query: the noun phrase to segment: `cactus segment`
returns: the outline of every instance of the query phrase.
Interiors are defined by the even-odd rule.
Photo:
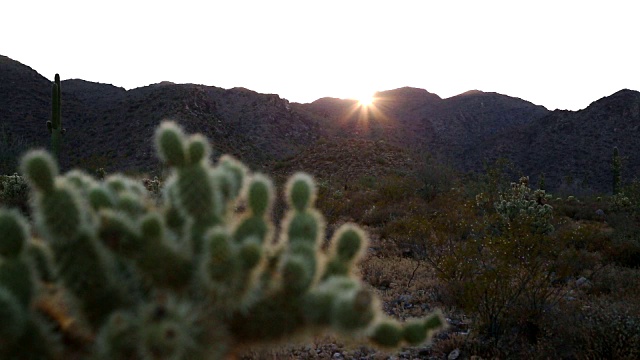
[[[44,151],[40,150],[29,151],[22,161],[21,172],[25,175],[30,184],[45,193],[52,191],[54,188],[54,179],[58,174],[58,169],[56,164],[51,155]]]
[[[11,211],[4,209],[0,209],[0,234],[2,234],[2,240],[0,240],[0,262],[3,258],[7,259],[11,259],[19,257],[25,246],[28,236],[28,226],[23,218],[19,214],[17,211]]]
[[[179,167],[187,165],[187,158],[184,146],[185,140],[185,136],[181,129],[173,122],[163,122],[156,132],[156,146],[160,159],[169,165]]]
[[[286,189],[287,198],[289,205],[296,209],[298,212],[302,212],[306,209],[314,205],[317,191],[313,180],[307,173],[296,173],[289,181],[287,184]]]
[[[271,203],[272,202],[273,186],[270,180],[264,176],[258,174],[253,177],[249,186],[248,195],[248,204],[252,212],[255,216],[264,217],[270,209]]]
[[[0,285],[0,320],[0,338],[4,342],[11,342],[16,341],[19,337],[23,335],[25,330],[28,319],[28,315],[23,306],[10,290]]]
[[[367,237],[361,229],[352,224],[344,224],[337,232],[332,243],[333,245],[331,253],[340,260],[346,263],[356,261],[362,254],[367,245]]]
[[[210,148],[205,137],[199,134],[197,134],[190,137],[187,145],[189,160],[190,163],[193,164],[199,163],[207,159],[210,155]]]
[[[388,320],[387,321],[381,322],[375,326],[373,333],[370,337],[374,343],[387,348],[397,347],[403,339],[403,329],[397,322]]]

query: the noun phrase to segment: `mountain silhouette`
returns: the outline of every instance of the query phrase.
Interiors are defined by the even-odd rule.
[[[445,99],[424,89],[406,87],[375,93],[373,106],[363,107],[355,100],[325,97],[308,104],[291,103],[275,94],[261,94],[245,88],[224,89],[212,86],[163,82],[129,90],[106,84],[73,79],[62,81],[62,122],[66,129],[61,160],[63,169],[78,166],[91,171],[103,166],[108,172],[125,171],[144,173],[159,173],[160,169],[153,150],[153,134],[159,123],[166,119],[176,120],[188,133],[201,132],[211,140],[216,156],[226,152],[235,155],[255,168],[271,168],[275,163],[298,158],[313,146],[329,151],[339,151],[345,146],[327,146],[327,142],[343,144],[353,141],[368,149],[381,140],[398,154],[429,153],[450,163],[461,171],[477,171],[499,158],[507,158],[515,163],[521,174],[535,177],[544,172],[549,189],[566,187],[566,179],[572,179],[573,186],[603,192],[611,191],[610,163],[613,146],[617,146],[624,159],[623,178],[628,180],[640,173],[640,131],[640,92],[623,90],[593,102],[588,108],[578,111],[549,110],[525,100],[496,93],[473,90]],[[0,137],[6,147],[9,139],[19,139],[24,147],[48,147],[50,138],[46,128],[51,109],[51,82],[31,68],[5,56],[0,56]],[[364,161],[369,166],[387,166],[420,167],[420,163],[402,160],[400,164]],[[5,165],[0,174],[13,173],[15,166]],[[306,165],[323,167],[328,161],[319,160]],[[394,155],[388,159],[408,159],[410,155]],[[320,174],[322,169],[307,169]]]

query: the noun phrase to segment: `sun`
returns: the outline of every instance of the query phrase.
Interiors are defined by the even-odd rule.
[[[371,94],[365,94],[355,98],[358,100],[358,104],[362,107],[366,107],[370,106],[374,103],[375,99],[375,97]]]

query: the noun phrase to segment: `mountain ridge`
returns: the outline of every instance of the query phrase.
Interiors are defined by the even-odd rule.
[[[506,157],[517,163],[525,175],[536,176],[544,171],[551,188],[560,188],[565,177],[586,178],[585,184],[599,191],[609,191],[608,171],[610,151],[616,145],[626,158],[624,175],[630,178],[640,173],[640,161],[634,151],[640,145],[635,139],[640,119],[640,92],[624,89],[592,102],[587,108],[578,111],[550,110],[522,99],[497,93],[471,90],[445,99],[424,89],[405,87],[377,92],[373,106],[361,108],[356,100],[326,97],[307,103],[290,102],[276,94],[263,94],[241,87],[226,89],[213,86],[164,82],[128,90],[117,86],[76,79],[62,81],[63,103],[63,126],[68,129],[64,142],[66,149],[63,167],[80,166],[87,168],[105,167],[109,171],[158,172],[152,141],[154,131],[161,120],[170,119],[177,121],[189,132],[202,132],[212,141],[216,153],[231,153],[257,168],[267,168],[281,161],[295,158],[318,141],[349,140],[382,141],[414,153],[430,153],[464,171],[480,171],[485,162]],[[0,56],[0,117],[4,134],[22,139],[27,146],[47,147],[49,138],[44,124],[50,115],[50,81],[31,68],[5,56]],[[13,171],[1,168],[0,173]]]

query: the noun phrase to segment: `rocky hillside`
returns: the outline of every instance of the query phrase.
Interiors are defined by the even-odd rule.
[[[180,123],[187,132],[201,132],[211,139],[217,152],[234,154],[255,167],[261,167],[263,162],[281,159],[292,156],[318,138],[319,126],[316,121],[292,111],[288,102],[277,95],[261,94],[242,88],[226,89],[190,84],[176,84],[165,82],[127,91],[107,84],[93,83],[81,80],[67,80],[62,82],[62,109],[63,125],[67,130],[64,139],[62,160],[64,167],[79,166],[89,169],[103,167],[110,171],[120,170],[141,172],[158,171],[157,162],[152,150],[152,139],[155,128],[164,119],[172,119]],[[48,147],[49,138],[45,123],[50,117],[51,82],[30,68],[3,56],[0,60],[0,115],[3,133],[14,138],[18,137],[29,146]],[[14,169],[0,169],[0,173],[8,173]]]
[[[366,178],[377,179],[390,175],[405,176],[413,170],[414,163],[414,156],[404,148],[389,144],[383,140],[351,139],[336,138],[329,141],[322,139],[292,158],[277,162],[270,166],[269,172],[282,179],[297,171],[305,171],[317,178],[328,181],[339,186],[345,186]]]
[[[464,162],[463,166],[467,168],[477,168],[477,164],[483,159],[510,158],[520,169],[522,173],[531,175],[534,179],[541,173],[545,173],[545,181],[551,189],[568,188],[567,191],[587,191],[610,192],[612,188],[611,161],[614,147],[618,147],[623,160],[623,179],[628,181],[640,175],[640,92],[628,90],[622,90],[596,101],[585,109],[577,112],[557,110],[536,121],[493,138],[468,149],[463,156]]]
[[[459,160],[466,150],[492,137],[499,136],[510,130],[515,129],[527,124],[531,124],[549,113],[547,109],[524,100],[492,92],[485,92],[474,90],[444,100],[438,103],[425,114],[424,121],[428,123],[431,130],[435,133],[436,140],[431,149],[444,149]]]

